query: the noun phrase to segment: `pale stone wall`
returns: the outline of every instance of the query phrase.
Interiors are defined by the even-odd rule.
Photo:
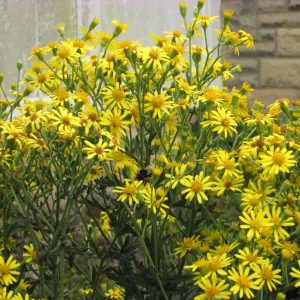
[[[255,49],[241,49],[240,56],[232,59],[234,63],[240,63],[242,67],[243,71],[233,82],[226,82],[227,86],[239,85],[244,81],[249,81],[255,89],[253,98],[269,102],[279,98],[285,98],[300,99],[300,0],[222,0],[221,9],[230,8],[235,10],[236,14],[233,20],[233,29],[244,29],[254,36],[255,44]]]

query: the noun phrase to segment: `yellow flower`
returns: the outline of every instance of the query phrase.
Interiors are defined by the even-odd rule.
[[[300,285],[300,269],[297,269],[293,267],[291,268],[292,272],[290,272],[290,275],[295,278],[298,279],[295,283],[295,287],[299,287]],[[300,260],[298,260],[298,264],[300,268]]]
[[[211,126],[213,131],[213,132],[217,132],[217,134],[222,134],[226,139],[229,134],[229,136],[233,136],[237,131],[236,131],[235,127],[237,127],[237,123],[236,122],[232,116],[230,111],[227,111],[223,108],[216,108],[218,109],[212,111],[210,114],[209,119],[208,121],[204,121],[200,123],[203,127]]]
[[[240,176],[234,176],[226,175],[228,176],[224,176],[221,178],[215,178],[216,182],[213,184],[215,185],[212,189],[212,191],[216,192],[216,195],[219,197],[223,196],[223,195],[225,192],[230,190],[234,192],[241,192],[240,188],[243,183],[244,179],[243,176],[239,175]]]
[[[228,258],[226,252],[221,255],[213,255],[209,253],[207,253],[207,257],[206,262],[203,268],[205,272],[204,278],[208,278],[211,277],[217,279],[218,275],[225,276],[227,275],[227,270],[223,270],[230,265],[232,260],[229,256]]]
[[[253,277],[258,279],[254,282],[258,285],[259,289],[262,289],[265,284],[266,284],[270,292],[271,291],[276,290],[276,284],[281,284],[279,280],[281,279],[281,275],[277,275],[282,271],[279,269],[273,270],[273,266],[270,262],[269,259],[263,259],[265,260],[261,261],[259,265],[252,266],[252,270],[254,271],[254,275]]]
[[[115,86],[111,86],[102,89],[101,94],[103,95],[103,99],[105,104],[105,108],[107,109],[116,107],[120,109],[125,108],[127,108],[129,104],[126,99],[126,97],[129,93],[130,92],[126,92],[124,87],[121,87],[119,83],[116,83]]]
[[[33,244],[28,244],[30,245],[24,245],[24,249],[28,252],[23,253],[23,257],[25,258],[25,262],[27,263],[31,262],[35,260],[37,260],[38,256],[37,257],[37,253],[34,248]]]
[[[210,178],[210,176],[208,176],[204,177],[204,173],[201,171],[199,174],[194,177],[190,175],[185,176],[180,182],[183,186],[188,187],[182,191],[182,194],[186,194],[185,198],[191,201],[196,197],[199,203],[201,204],[203,200],[203,199],[207,201],[208,201],[208,197],[206,196],[205,191],[210,190],[213,183],[209,182]]]
[[[149,48],[144,48],[139,50],[139,55],[141,58],[146,67],[149,68],[151,67],[156,70],[156,69],[160,69],[162,68],[162,64],[169,61],[169,58],[162,49],[156,46],[155,47]]]
[[[129,203],[129,205],[133,205],[133,203],[139,203],[139,199],[138,194],[139,192],[139,188],[142,183],[142,181],[132,181],[128,179],[125,179],[125,185],[124,187],[118,186],[113,190],[113,192],[122,194],[118,197],[118,201],[125,202],[123,201],[128,201]]]
[[[203,16],[198,16],[196,19],[196,24],[202,23],[201,24],[201,26],[205,29],[213,22],[219,17],[217,16],[209,16],[201,15]]]
[[[110,126],[110,130],[112,134],[117,136],[122,135],[126,135],[126,131],[129,129],[127,125],[131,122],[124,119],[128,116],[129,112],[125,112],[122,114],[121,110],[120,110],[116,108],[112,111],[108,110],[103,112],[101,117],[100,120],[100,125]]]
[[[180,166],[176,166],[174,169],[174,174],[168,174],[170,173],[165,174],[165,176],[168,180],[167,184],[166,182],[166,187],[172,186],[170,187],[173,189],[175,189],[178,184],[184,176],[186,169],[186,165],[184,164]]]
[[[3,300],[17,300],[13,293],[13,291],[7,291],[7,288],[5,287],[1,290],[0,288],[1,293],[0,291],[0,299]]]
[[[58,68],[62,67],[62,66],[70,64],[75,63],[76,59],[80,57],[80,55],[75,47],[73,47],[70,41],[63,41],[57,46],[57,50],[56,55],[51,58],[50,62]]]
[[[239,41],[243,44],[244,44],[246,48],[253,48],[254,46],[253,36],[250,34],[249,34],[242,30],[239,30],[239,34],[240,36]]]
[[[254,237],[258,239],[260,236],[263,229],[267,226],[271,226],[271,225],[265,217],[265,211],[261,210],[258,210],[256,214],[254,211],[250,211],[250,213],[248,213],[244,211],[242,213],[243,216],[239,216],[239,218],[244,224],[240,225],[240,227],[244,229],[248,229],[247,237],[249,241],[250,240]]]
[[[253,289],[257,290],[258,288],[257,284],[253,281],[255,277],[254,274],[249,275],[250,271],[249,267],[244,268],[241,264],[240,266],[239,264],[238,271],[234,268],[228,271],[229,274],[228,278],[231,280],[235,282],[235,284],[231,287],[230,292],[231,290],[234,294],[238,294],[241,299],[244,295],[249,299],[254,297]]]
[[[269,206],[266,210],[266,217],[268,218],[268,222],[271,224],[273,232],[275,242],[278,242],[280,238],[281,239],[285,239],[290,236],[289,235],[289,234],[283,227],[289,226],[293,226],[295,225],[292,217],[290,217],[284,220],[282,219],[281,212],[282,211],[281,207],[272,206],[272,210],[270,212]]]
[[[163,114],[168,114],[170,113],[168,109],[171,109],[175,107],[175,103],[173,101],[167,100],[171,97],[167,95],[166,96],[167,91],[163,91],[160,95],[156,90],[153,94],[147,93],[145,97],[145,112],[148,112],[153,111],[152,117],[154,118],[158,117],[160,119],[162,118]]]
[[[269,150],[264,153],[261,153],[260,156],[261,159],[257,162],[261,164],[263,171],[263,172],[271,175],[275,175],[281,172],[285,173],[290,171],[289,169],[295,165],[297,163],[292,152],[293,151],[287,151],[287,149],[278,147],[274,150],[274,146],[271,146]]]
[[[86,177],[86,181],[88,182],[92,182],[99,179],[103,176],[104,173],[101,167],[102,166],[95,165],[91,167]]]
[[[120,34],[121,33],[125,33],[126,29],[128,28],[128,24],[123,23],[118,21],[119,20],[113,20],[111,23],[116,26],[114,33],[114,36],[116,36]]]
[[[20,274],[20,272],[15,270],[16,269],[21,265],[18,263],[17,262],[12,255],[10,255],[6,262],[2,256],[0,256],[0,283],[6,285],[4,286],[8,286],[14,283],[15,282],[17,282],[17,280],[18,279],[14,278]]]
[[[85,144],[89,147],[85,147],[81,150],[88,154],[87,159],[93,159],[95,156],[100,161],[104,160],[107,156],[107,153],[111,151],[110,150],[108,147],[108,143],[104,141],[100,138],[97,144],[95,145],[90,142],[86,140],[85,139]]]
[[[235,162],[235,158],[230,155],[229,153],[222,149],[220,149],[217,153],[216,157],[217,161],[217,165],[216,169],[219,170],[224,170],[224,172],[223,176],[232,176],[239,177],[241,172],[237,169],[238,165],[239,164]]]
[[[243,248],[245,249],[240,249],[238,250],[238,254],[235,254],[235,258],[236,257],[240,260],[240,264],[243,265],[248,265],[248,263],[250,267],[254,266],[258,266],[258,264],[264,259],[258,255],[258,251],[260,250],[249,251],[251,250],[247,247]]]
[[[183,241],[177,242],[178,246],[179,247],[175,248],[174,253],[175,255],[179,255],[181,259],[183,257],[188,253],[186,252],[188,252],[194,249],[198,249],[200,247],[199,236],[196,236],[194,235],[190,237],[185,237],[184,236]]]
[[[162,217],[166,217],[167,213],[166,211],[169,207],[168,205],[164,203],[169,199],[165,196],[165,191],[162,191],[164,190],[158,188],[157,190],[152,186],[150,184],[146,184],[144,188],[141,193],[148,208],[151,209],[154,214],[156,214],[159,212],[161,213]]]
[[[64,130],[68,131],[73,128],[76,127],[80,126],[80,119],[69,112],[66,108],[62,107],[58,107],[58,109],[56,110],[52,110],[50,115],[49,116],[49,117],[52,121],[53,126],[57,126],[59,131],[64,131]]]
[[[204,300],[225,299],[230,299],[231,292],[227,290],[229,286],[229,284],[225,284],[225,280],[219,280],[216,278],[210,278],[212,279],[206,278],[201,278],[200,280],[196,281],[195,285],[196,284],[203,290],[203,294],[194,297],[194,300]]]
[[[125,296],[124,295],[124,290],[121,288],[117,287],[113,289],[109,289],[109,290],[105,292],[105,296],[109,298],[109,299],[122,300],[123,300]]]

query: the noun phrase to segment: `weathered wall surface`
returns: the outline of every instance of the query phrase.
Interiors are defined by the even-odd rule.
[[[233,28],[237,30],[243,28],[254,36],[255,44],[255,49],[241,49],[239,58],[235,56],[232,60],[236,63],[240,63],[242,67],[243,71],[233,82],[226,82],[227,86],[239,85],[244,81],[249,81],[255,89],[254,98],[268,102],[280,98],[285,98],[300,99],[300,0],[222,0],[221,9],[231,8],[237,12],[233,19]]]
[[[130,25],[124,37],[141,41],[145,44],[150,44],[149,32],[159,34],[165,31],[171,31],[175,29],[182,29],[182,20],[179,13],[178,4],[178,0],[66,0],[0,0],[0,72],[4,73],[6,83],[16,80],[17,71],[16,66],[17,60],[25,63],[30,54],[31,48],[38,45],[41,46],[57,38],[58,37],[55,27],[57,23],[65,23],[66,34],[70,37],[74,37],[80,33],[78,29],[80,25],[88,26],[93,17],[101,18],[101,22],[98,30],[112,31],[114,29],[110,22],[114,19],[130,24]],[[209,15],[218,15],[220,0],[208,0],[202,12]],[[192,7],[197,4],[197,0],[189,0],[190,17],[192,14]],[[217,21],[212,28],[216,30],[219,26]],[[214,37],[211,33],[210,42],[214,43]]]

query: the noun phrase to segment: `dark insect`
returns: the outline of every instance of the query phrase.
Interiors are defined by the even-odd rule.
[[[152,169],[149,167],[145,167],[147,168],[141,169],[139,170],[136,177],[136,180],[141,180],[145,182],[149,181],[152,175]]]

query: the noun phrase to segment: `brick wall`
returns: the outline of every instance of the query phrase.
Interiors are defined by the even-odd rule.
[[[300,0],[222,0],[221,9],[230,8],[234,9],[236,13],[232,21],[232,29],[243,29],[250,33],[254,36],[255,45],[255,49],[247,49],[241,48],[239,57],[235,56],[231,59],[234,63],[238,63],[242,66],[243,72],[237,76],[234,81],[225,82],[226,86],[240,85],[244,81],[249,81],[256,90],[253,94],[253,98],[268,102],[281,98],[300,99]]]

